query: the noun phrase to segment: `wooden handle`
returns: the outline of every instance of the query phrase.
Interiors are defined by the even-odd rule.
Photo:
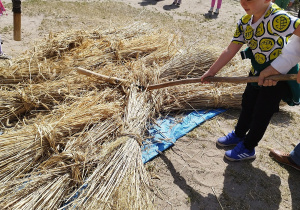
[[[249,77],[208,77],[204,79],[205,81],[209,82],[213,82],[232,83],[245,83],[258,82],[258,76],[253,76]],[[201,83],[201,78],[190,78],[192,79],[187,79],[175,81],[168,82],[159,84],[153,85],[148,86],[147,89],[150,90],[158,89],[173,86],[185,84],[197,83]],[[288,74],[284,75],[274,75],[264,78],[268,79],[276,81],[281,81],[296,80],[297,78],[297,74]]]
[[[14,28],[13,32],[14,40],[17,41],[21,41],[21,13],[14,13],[13,16],[13,24]]]
[[[105,75],[102,75],[98,73],[92,71],[79,67],[77,67],[77,72],[84,75],[88,76],[92,76],[96,77],[96,78],[109,83],[112,84],[118,84],[122,83],[129,84],[129,81],[127,80],[114,77],[110,77]]]

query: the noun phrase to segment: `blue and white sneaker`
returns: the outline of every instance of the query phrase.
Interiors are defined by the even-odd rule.
[[[217,140],[217,144],[220,146],[229,146],[236,145],[245,139],[243,138],[241,138],[237,137],[234,131],[233,131],[226,136],[222,137],[221,137]]]
[[[241,142],[232,150],[226,151],[225,154],[225,158],[231,161],[238,161],[242,160],[255,159],[256,157],[255,153],[255,149],[249,150],[245,147],[243,142]]]

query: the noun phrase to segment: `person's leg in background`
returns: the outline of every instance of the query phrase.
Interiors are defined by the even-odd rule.
[[[295,146],[294,150],[289,153],[284,152],[276,149],[271,149],[269,155],[271,157],[278,162],[282,164],[284,164],[292,167],[300,171],[300,142],[299,144]]]
[[[214,7],[215,3],[215,0],[211,0],[211,7],[209,11],[207,12],[213,12]]]
[[[215,10],[216,15],[217,14],[219,14],[219,11],[221,7],[222,1],[223,0],[218,0],[216,12]]]

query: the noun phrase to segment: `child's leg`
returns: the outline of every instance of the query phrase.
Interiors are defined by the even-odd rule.
[[[221,8],[222,0],[218,0],[217,7],[217,9],[220,9]]]
[[[211,0],[211,7],[214,7],[215,3],[215,0]]]
[[[273,114],[279,110],[279,104],[284,95],[289,91],[288,83],[284,82],[278,82],[276,86],[266,87],[261,87],[259,90],[253,111],[252,115],[252,119],[250,124],[249,131],[245,137],[244,144],[246,148],[251,149],[257,146],[259,141],[261,140],[268,126],[270,121]]]
[[[245,137],[250,127],[250,125],[252,121],[252,114],[255,106],[255,102],[257,98],[259,91],[258,89],[249,83],[248,83],[242,97],[242,108],[237,124],[235,128],[235,133],[238,137],[242,138]]]

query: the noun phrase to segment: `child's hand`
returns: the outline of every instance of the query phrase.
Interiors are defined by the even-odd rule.
[[[211,73],[209,69],[208,71],[204,73],[201,77],[201,82],[206,84],[210,82],[204,80],[206,79],[204,78],[212,76],[213,77],[216,75],[212,73]]]
[[[277,83],[277,81],[271,80],[265,80],[266,77],[273,75],[280,74],[279,72],[270,65],[261,72],[258,79],[258,85],[261,86],[275,86]]]

